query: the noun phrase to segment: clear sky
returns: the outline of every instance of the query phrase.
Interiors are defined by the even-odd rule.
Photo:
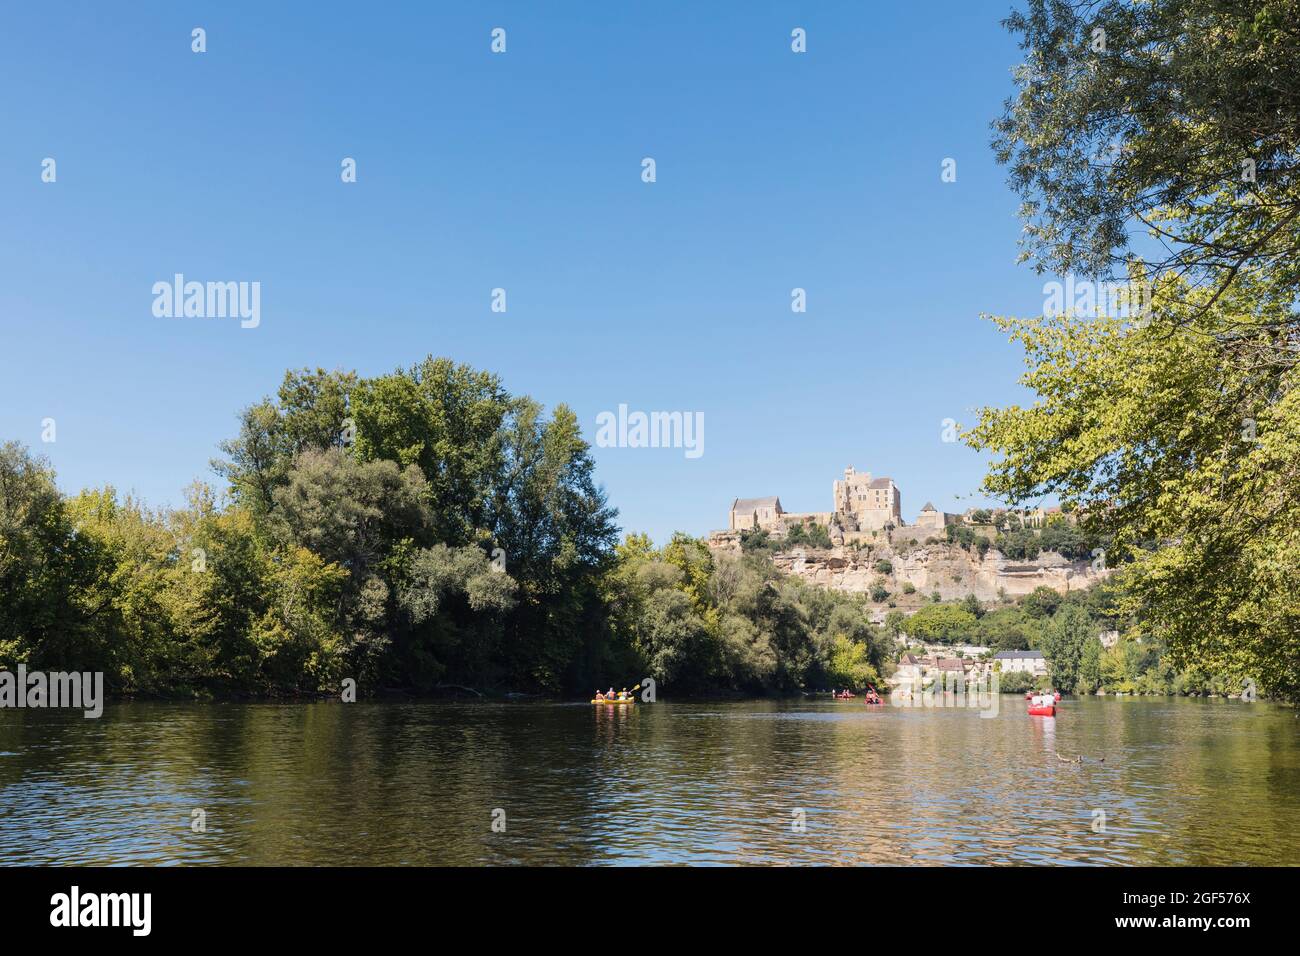
[[[1019,52],[999,22],[1011,8],[1005,0],[591,3],[13,3],[0,34],[0,438],[21,440],[50,458],[66,491],[108,483],[158,504],[178,504],[192,479],[216,480],[207,463],[236,428],[236,410],[275,390],[286,367],[342,367],[373,375],[438,354],[497,372],[511,391],[573,407],[594,443],[597,414],[618,409],[703,412],[705,449],[593,448],[598,477],[627,530],[703,533],[724,525],[731,498],[778,494],[788,510],[828,510],[832,482],[847,465],[896,479],[909,522],[927,499],[946,511],[980,504],[981,457],[940,437],[943,418],[970,422],[972,407],[1023,399],[1020,355],[980,313],[1039,313],[1044,279],[1016,263],[1017,203],[987,145]],[[260,281],[262,321],[154,317],[152,286],[179,273],[198,281]],[[807,289],[807,313],[791,312],[792,288]],[[341,182],[342,158],[356,158],[357,183]],[[207,53],[191,52],[192,28],[207,30]],[[808,53],[791,52],[793,28],[806,29]],[[490,311],[492,288],[506,289],[507,312]],[[506,30],[506,53],[489,50],[494,27]],[[940,181],[944,158],[957,160],[957,182]],[[642,158],[655,158],[657,182],[642,182]],[[41,182],[44,158],[56,159],[57,182]],[[56,419],[56,442],[42,443],[42,419]]]

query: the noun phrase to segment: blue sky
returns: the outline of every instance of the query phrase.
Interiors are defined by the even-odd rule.
[[[598,413],[618,408],[704,412],[705,454],[689,460],[681,449],[593,448],[598,475],[627,530],[704,532],[723,525],[732,497],[778,494],[788,510],[828,509],[831,483],[847,465],[896,479],[908,521],[927,499],[949,511],[980,503],[981,457],[940,437],[943,418],[969,422],[973,406],[1022,400],[1020,355],[979,313],[1038,313],[1044,279],[1016,263],[1017,203],[987,145],[1018,54],[1000,23],[1009,3],[957,0],[923,5],[808,2],[266,4],[251,2],[14,5],[0,34],[0,398],[0,438],[21,440],[51,459],[66,491],[107,483],[158,504],[179,504],[190,480],[217,480],[208,467],[241,407],[275,390],[286,367],[345,367],[371,375],[439,354],[498,372],[511,391],[573,406],[593,442]],[[189,279],[261,282],[261,324],[154,317],[152,285],[180,271]],[[790,52],[792,28],[807,29],[808,53]],[[340,182],[342,158],[357,159],[358,183]],[[507,30],[507,53],[490,53],[492,28]],[[193,27],[207,29],[207,53],[190,52]],[[790,311],[792,288],[807,289],[807,313]],[[508,312],[490,311],[491,289],[506,289]],[[641,160],[655,158],[658,182],[642,183]],[[957,159],[957,182],[940,181],[944,158]],[[57,182],[41,182],[43,158],[57,160]],[[40,441],[45,417],[56,419],[57,441]]]

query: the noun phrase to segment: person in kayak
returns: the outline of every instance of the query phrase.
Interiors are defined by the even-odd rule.
[[[598,690],[595,693],[595,700],[602,700],[606,699],[604,693]]]

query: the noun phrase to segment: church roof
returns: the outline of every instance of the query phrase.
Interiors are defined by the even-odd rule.
[[[769,497],[750,498],[744,499],[738,498],[733,502],[732,511],[739,514],[750,514],[761,508],[774,508],[778,511],[782,510],[777,496],[767,496]]]
[[[934,512],[938,510],[928,500],[921,510],[923,512]]]

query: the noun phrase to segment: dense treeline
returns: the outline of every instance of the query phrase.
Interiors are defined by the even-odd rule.
[[[876,682],[893,655],[893,642],[869,624],[866,597],[821,589],[796,577],[780,575],[765,552],[715,559],[702,541],[678,533],[667,546],[657,552],[646,537],[632,534],[618,549],[618,563],[607,581],[614,632],[641,655],[648,675],[685,691],[725,688],[749,692],[790,692],[800,688],[859,687]]]
[[[4,616],[0,621],[0,662],[102,670],[119,691],[172,692],[187,690],[289,692],[335,687],[346,675],[369,687],[399,686],[426,689],[451,680],[552,688],[603,668],[606,650],[599,582],[613,560],[614,514],[593,482],[591,461],[574,414],[562,405],[547,416],[532,399],[508,395],[495,376],[431,358],[412,368],[370,379],[325,371],[288,373],[277,395],[246,409],[217,469],[230,483],[223,493],[195,485],[185,508],[157,513],[106,488],[63,499],[48,469],[12,444],[3,450],[0,555]]]
[[[592,461],[573,412],[561,405],[548,414],[530,398],[509,395],[496,376],[433,357],[416,366],[373,378],[320,370],[287,373],[277,394],[245,409],[215,468],[228,484],[223,490],[195,484],[183,508],[156,511],[107,487],[63,497],[47,464],[16,444],[0,447],[0,667],[99,670],[118,694],[287,694],[335,691],[346,676],[366,690],[402,688],[420,692],[451,684],[524,692],[576,691],[650,675],[678,691],[730,689],[760,693],[874,681],[893,648],[867,624],[863,601],[779,577],[766,555],[717,564],[701,542],[681,535],[658,551],[641,535],[617,544],[616,514],[594,482]]]

